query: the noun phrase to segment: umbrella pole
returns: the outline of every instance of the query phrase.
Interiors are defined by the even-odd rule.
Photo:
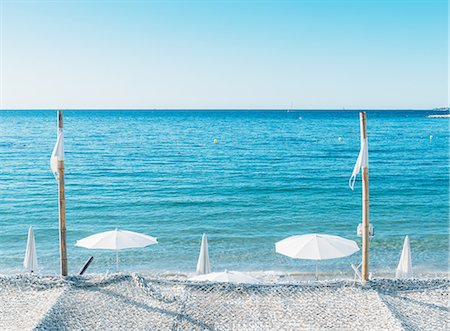
[[[116,273],[118,273],[118,250],[116,250]]]
[[[362,281],[367,281],[369,272],[369,171],[367,166],[362,168],[362,262],[361,275]],[[366,112],[360,112],[361,139],[367,139],[366,118]]]
[[[318,263],[319,263],[316,259],[316,282],[318,279]]]
[[[60,252],[61,274],[63,276],[67,276],[68,272],[67,262],[66,241],[66,209],[64,175],[64,160],[57,160],[58,182],[58,192],[59,226]],[[58,129],[63,130],[63,112],[58,110]]]

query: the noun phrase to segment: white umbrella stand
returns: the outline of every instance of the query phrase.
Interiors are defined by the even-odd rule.
[[[131,248],[140,248],[148,246],[148,245],[157,244],[157,239],[147,235],[129,231],[116,229],[116,230],[99,233],[85,238],[78,241],[75,246],[91,249],[99,249],[116,250],[116,272],[118,272],[119,255],[119,250]]]

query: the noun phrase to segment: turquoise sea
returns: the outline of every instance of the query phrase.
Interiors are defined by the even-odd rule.
[[[69,272],[76,273],[88,256],[95,255],[90,272],[114,271],[115,254],[108,251],[91,251],[73,246],[77,240],[94,233],[120,228],[144,233],[157,237],[160,244],[141,249],[123,251],[120,255],[120,268],[124,271],[194,271],[202,232],[208,234],[211,262],[213,270],[278,270],[313,271],[315,264],[305,260],[293,260],[274,253],[275,242],[293,234],[322,233],[339,235],[360,242],[355,230],[361,218],[361,184],[359,176],[353,192],[348,188],[348,181],[359,151],[359,116],[356,111],[65,111],[66,184]],[[410,235],[414,271],[448,271],[449,227],[449,119],[426,119],[430,111],[385,111],[369,110],[368,115],[371,210],[371,221],[376,230],[371,243],[371,268],[375,271],[395,271],[405,235]],[[57,273],[59,269],[57,184],[49,168],[49,158],[56,139],[56,111],[0,111],[0,273],[21,272],[28,227],[33,224],[36,236],[38,259],[44,273]],[[321,270],[350,270],[349,263],[359,263],[360,257],[358,253],[348,258],[321,262]]]

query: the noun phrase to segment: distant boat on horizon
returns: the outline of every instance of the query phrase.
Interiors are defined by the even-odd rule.
[[[426,116],[426,118],[450,118],[450,108],[446,107],[443,107],[439,108],[435,108],[431,111],[436,112],[438,112],[438,114],[431,114]]]

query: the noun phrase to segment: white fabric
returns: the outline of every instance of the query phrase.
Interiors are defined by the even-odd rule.
[[[225,270],[224,272],[218,272],[210,273],[203,275],[201,275],[190,278],[190,280],[197,281],[225,282],[230,283],[239,283],[258,284],[259,282],[257,279],[248,275],[247,274],[235,271],[229,271]]]
[[[56,180],[58,176],[58,161],[63,161],[64,159],[64,139],[63,130],[60,128],[58,128],[57,139],[56,143],[52,152],[50,160],[50,167],[55,177]]]
[[[368,145],[367,138],[365,139],[364,140],[361,136],[361,146],[359,154],[356,162],[351,176],[349,180],[349,186],[353,191],[357,174],[359,173],[361,168],[363,167],[367,167],[369,166],[368,157]]]
[[[143,247],[154,244],[157,244],[157,239],[153,237],[146,235],[130,231],[116,229],[116,230],[104,232],[89,236],[76,242],[76,246],[82,247],[90,249],[103,249],[118,250],[130,248],[138,248]]]
[[[411,254],[409,238],[407,235],[404,240],[404,243],[400,259],[398,266],[396,270],[396,278],[408,278],[412,277],[412,267]]]
[[[305,235],[297,235],[286,238],[276,243],[276,252],[283,255],[293,258],[301,259],[322,260],[346,257],[360,250],[355,241],[349,240],[338,236],[319,234],[307,234]]]
[[[208,244],[206,234],[203,234],[201,243],[200,252],[196,269],[196,273],[199,274],[206,274],[210,273],[210,265],[209,261]]]
[[[38,267],[37,255],[36,251],[34,234],[32,226],[29,227],[28,236],[26,250],[23,264],[26,269],[31,272],[37,271]]]

